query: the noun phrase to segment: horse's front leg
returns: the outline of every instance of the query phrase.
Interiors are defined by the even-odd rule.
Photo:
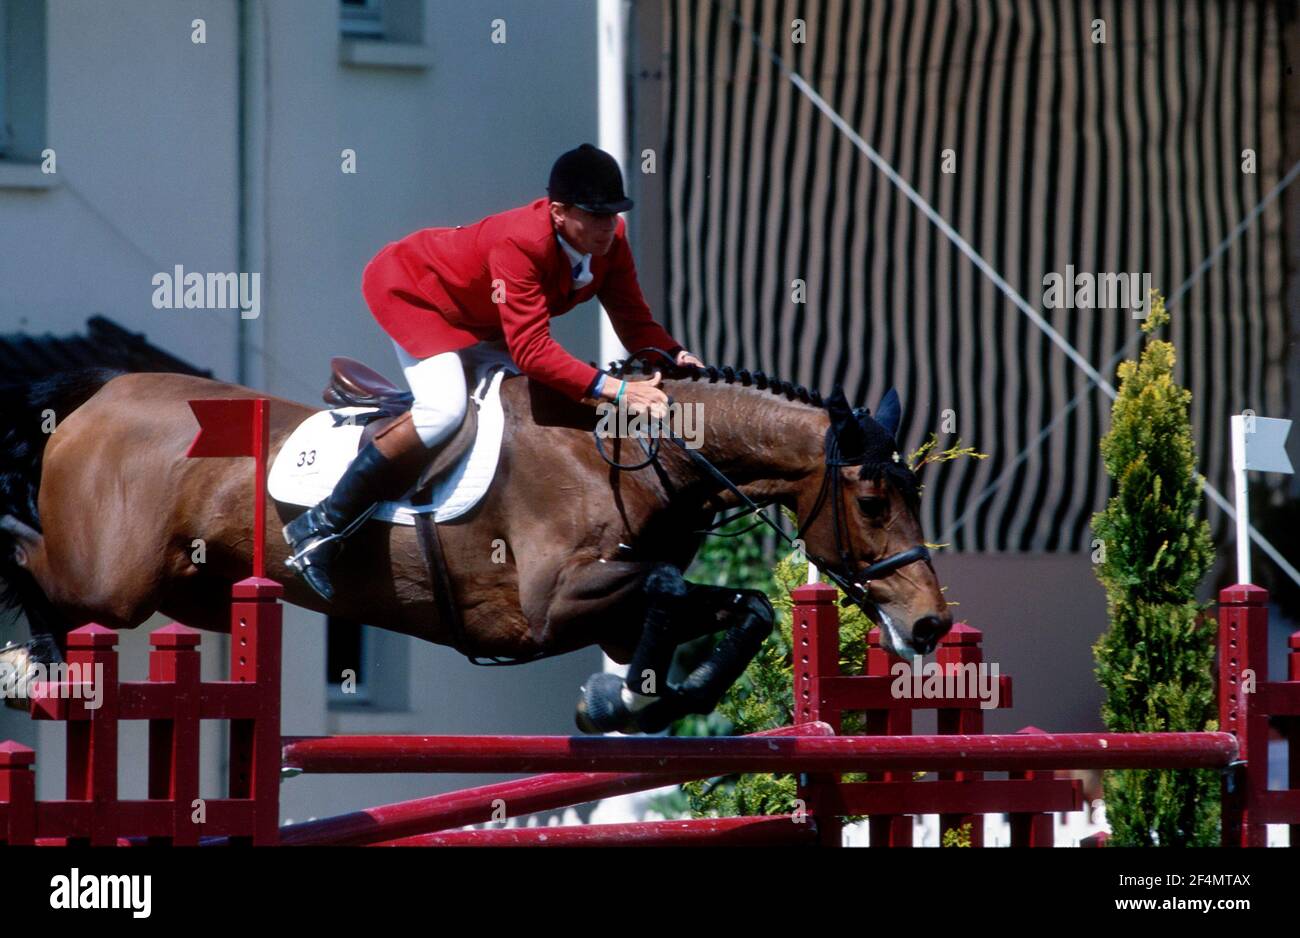
[[[686,714],[707,714],[714,711],[727,691],[743,674],[772,630],[775,620],[773,608],[765,595],[755,590],[688,584],[686,619],[679,622],[676,634],[679,643],[724,629],[724,634],[705,661],[696,667],[680,685],[666,685],[662,693],[636,714],[636,726],[643,732],[658,732]]]
[[[688,586],[677,568],[667,564],[659,564],[650,569],[643,579],[644,614],[639,638],[629,663],[626,678],[608,673],[593,674],[582,689],[576,716],[577,726],[585,732],[638,732],[638,712],[658,700],[662,689],[667,689],[667,677],[675,650],[683,640],[680,630],[688,602]]]
[[[577,714],[578,727],[587,732],[657,732],[685,713],[710,713],[750,662],[771,630],[775,615],[765,596],[755,591],[689,584],[670,564],[655,567],[644,580],[645,614],[640,638],[624,679],[614,674],[593,674],[584,687]],[[671,686],[667,679],[674,652],[681,643],[721,630],[727,632],[708,658],[678,687]]]

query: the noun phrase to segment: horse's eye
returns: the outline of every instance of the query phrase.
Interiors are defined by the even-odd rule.
[[[863,515],[872,521],[881,521],[885,516],[889,507],[888,499],[878,496],[865,496],[857,499],[859,508]]]

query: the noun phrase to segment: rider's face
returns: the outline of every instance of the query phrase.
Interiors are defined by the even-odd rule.
[[[612,248],[618,216],[614,214],[593,214],[576,206],[551,202],[552,219],[563,238],[581,253],[603,256]]]

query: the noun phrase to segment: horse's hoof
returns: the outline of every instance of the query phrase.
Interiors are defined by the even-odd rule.
[[[35,679],[34,668],[47,666],[61,660],[57,647],[49,636],[39,636],[26,643],[10,645],[0,649],[0,694],[6,707],[27,711],[31,707],[30,691]]]
[[[694,708],[694,703],[691,698],[680,693],[671,688],[667,693],[636,713],[634,718],[637,730],[642,733],[651,734],[662,732],[675,722],[688,714],[701,712],[706,713],[711,712],[712,707],[702,711]]]
[[[26,644],[8,646],[0,649],[0,692],[3,696],[5,706],[16,709],[28,709],[28,704],[26,675],[29,667],[30,657],[28,648]]]
[[[638,712],[635,719],[637,731],[648,734],[654,734],[662,732],[683,715],[670,706],[667,700],[657,702]]]
[[[581,695],[576,710],[575,721],[581,732],[594,734],[625,731],[632,725],[632,715],[622,701],[623,677],[609,673],[598,673],[592,675],[581,690]]]

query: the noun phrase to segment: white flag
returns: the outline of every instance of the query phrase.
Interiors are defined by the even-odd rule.
[[[1294,470],[1285,448],[1285,443],[1293,421],[1285,419],[1260,417],[1248,415],[1232,415],[1234,469],[1292,474]]]

